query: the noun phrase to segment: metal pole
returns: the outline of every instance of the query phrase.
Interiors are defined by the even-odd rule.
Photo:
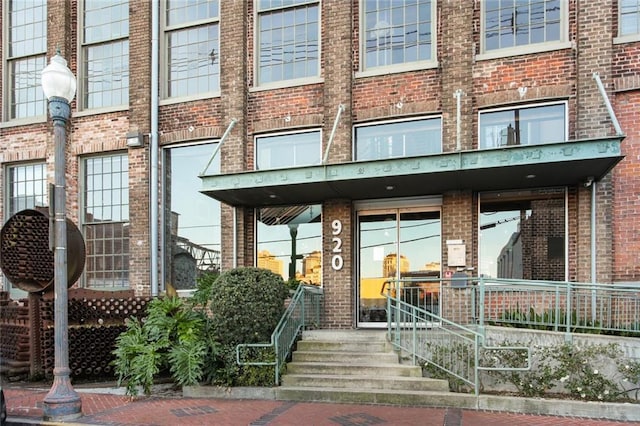
[[[59,97],[50,97],[49,102],[49,112],[53,121],[55,152],[55,172],[54,182],[55,186],[54,253],[54,285],[55,297],[54,306],[55,310],[54,321],[54,351],[55,363],[53,372],[54,376],[52,387],[43,402],[43,418],[47,421],[64,421],[76,419],[82,416],[80,397],[71,386],[68,356],[68,308],[67,303],[68,297],[66,213],[65,173],[66,165],[65,155],[66,139],[66,127],[70,114],[70,106],[66,99]]]

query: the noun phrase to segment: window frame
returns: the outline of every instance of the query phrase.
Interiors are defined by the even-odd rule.
[[[390,159],[404,158],[419,157],[431,155],[437,155],[443,153],[443,117],[440,115],[430,115],[428,116],[415,117],[396,120],[392,120],[380,121],[361,123],[353,126],[352,145],[352,157],[354,162],[371,161]],[[420,121],[439,121],[440,140],[439,141],[439,151],[406,156],[394,156],[370,159],[372,158],[359,159],[357,155],[357,146],[358,142],[357,133],[357,129],[368,127],[375,127],[405,123],[416,122]]]
[[[321,0],[300,0],[300,3],[284,5],[260,10],[259,5],[260,0],[255,0],[254,5],[254,13],[253,20],[254,24],[253,45],[253,82],[251,90],[263,90],[304,85],[318,83],[323,81],[321,74],[322,66],[322,9]],[[318,20],[317,24],[318,28],[317,41],[317,67],[315,75],[302,77],[265,82],[261,82],[260,73],[261,64],[260,61],[261,52],[260,45],[261,41],[260,36],[261,29],[260,24],[260,16],[264,13],[270,13],[274,11],[299,8],[303,7],[313,6],[317,7],[318,13]],[[308,46],[308,40],[305,41]]]
[[[131,288],[130,273],[131,247],[130,236],[128,232],[130,222],[129,177],[129,159],[127,151],[119,151],[115,152],[107,152],[96,155],[80,157],[79,206],[79,225],[86,244],[86,259],[85,268],[80,281],[83,287],[108,291],[127,289]],[[121,173],[126,171],[127,182],[120,182],[120,190],[127,188],[126,197],[122,194],[121,202],[126,204],[126,218],[122,217],[118,220],[98,220],[89,221],[86,216],[88,212],[87,200],[88,186],[87,181],[88,165],[89,160],[120,157],[121,161],[126,160],[126,170],[121,168]],[[89,228],[97,228],[101,225],[115,225],[121,224],[123,233],[119,240],[123,243],[122,251],[116,251],[114,246],[113,251],[96,254],[91,253],[91,240],[88,236]],[[109,262],[103,260],[109,257],[113,258],[117,255],[122,261],[122,269],[110,269],[106,268],[99,270],[91,270],[92,259],[101,257],[105,265]],[[91,285],[89,275],[93,273],[110,273],[105,280],[110,283],[106,285]],[[117,242],[115,234],[110,241]],[[100,175],[107,175],[103,171]],[[124,250],[125,243],[128,250]],[[120,281],[122,285],[115,285]],[[107,237],[102,240],[107,242]],[[106,190],[113,190],[112,187]],[[117,275],[121,273],[121,278]]]
[[[220,1],[217,2],[218,6],[218,12],[216,17],[211,18],[207,17],[170,25],[167,19],[167,1],[163,1],[160,12],[161,16],[161,51],[164,59],[161,61],[160,72],[161,77],[160,94],[160,101],[161,105],[218,97],[221,95],[221,78],[220,59],[221,51],[220,46],[221,8]],[[210,26],[217,26],[217,49],[214,48],[215,56],[214,61],[217,69],[218,83],[218,87],[214,90],[192,94],[170,95],[170,86],[171,64],[169,51],[170,47],[169,39],[172,34],[209,27]],[[183,81],[189,81],[194,78],[190,78]]]
[[[162,204],[162,229],[161,240],[162,254],[161,275],[166,282],[175,282],[171,279],[174,272],[172,266],[173,242],[171,241],[172,212],[172,196],[171,179],[174,173],[173,166],[168,159],[171,155],[172,150],[187,149],[196,147],[211,148],[212,153],[220,147],[221,139],[206,139],[208,140],[165,145],[162,149],[161,156],[163,175],[161,183]],[[208,201],[217,205],[218,222],[210,224],[217,234],[213,240],[217,240],[217,248],[210,251],[216,252],[219,260],[217,273],[221,271],[222,231],[222,202],[209,198]],[[220,156],[218,155],[210,165],[210,168],[217,167],[219,174],[219,168]],[[184,241],[178,232],[175,237],[177,242],[176,247],[179,247],[179,243]],[[201,243],[194,242],[195,246],[204,247]],[[196,259],[196,261],[204,262],[204,254],[202,259]],[[202,159],[206,162],[209,156]],[[176,286],[176,290],[183,290]],[[195,187],[194,191],[199,191]],[[209,270],[215,272],[213,268]],[[189,242],[193,241],[185,239]]]
[[[130,76],[131,63],[130,48],[130,13],[127,14],[127,35],[113,36],[97,41],[89,42],[85,41],[85,32],[86,28],[85,15],[87,0],[80,0],[78,6],[78,73],[77,77],[78,83],[77,88],[76,105],[79,112],[85,111],[92,113],[96,113],[125,110],[129,108],[130,102],[130,89],[131,85]],[[89,102],[88,98],[92,93],[88,87],[91,83],[88,68],[88,50],[91,48],[107,46],[114,46],[121,43],[126,44],[126,54],[124,53],[120,56],[124,62],[126,58],[126,68],[118,75],[123,79],[127,79],[127,84],[118,89],[126,99],[124,103],[104,105],[104,101],[100,106],[89,106]],[[128,11],[130,2],[136,0],[123,0],[127,2],[127,9]],[[99,93],[104,93],[113,92],[113,90],[109,91],[104,90]],[[116,75],[114,72],[108,75],[112,77]],[[105,60],[103,56],[100,60]],[[100,22],[104,24],[107,22]]]
[[[47,163],[44,160],[40,161],[30,161],[6,164],[4,168],[5,184],[5,190],[4,195],[6,193],[4,209],[5,220],[7,220],[14,214],[22,210],[21,208],[14,211],[12,204],[16,198],[11,188],[15,182],[12,178],[13,174],[10,170],[22,167],[42,167],[43,170],[42,179],[36,179],[24,180],[23,183],[31,182],[33,183],[41,181],[42,188],[43,190],[41,194],[35,194],[29,197],[30,200],[38,196],[43,197],[43,205],[39,207],[47,207],[49,202],[47,167]],[[36,206],[34,202],[34,206],[24,208],[35,208]]]
[[[509,146],[531,146],[565,142],[568,140],[569,126],[569,118],[568,103],[565,99],[565,101],[520,104],[507,106],[496,108],[491,108],[479,110],[477,114],[477,126],[478,130],[477,139],[477,150],[502,149]],[[504,112],[549,107],[553,107],[555,106],[563,106],[564,112],[564,120],[563,137],[561,141],[549,142],[543,142],[524,144],[508,144],[495,146],[483,147],[482,144],[483,139],[482,136],[483,127],[481,121],[482,115],[489,113]]]
[[[262,240],[260,221],[265,227],[274,226],[288,226],[296,223],[296,255],[309,255],[295,260],[295,265],[301,264],[303,282],[309,285],[323,286],[322,272],[324,253],[322,246],[324,238],[322,227],[324,211],[323,204],[311,204],[305,204],[278,206],[267,206],[254,208],[253,233],[254,237],[254,266],[270,270],[281,276],[287,283],[292,280],[289,269],[291,258],[291,243],[285,239],[292,238],[290,229],[286,238],[275,240]],[[311,222],[300,222],[296,220],[284,223],[275,222],[269,225],[261,221],[261,211],[279,209],[293,212],[308,209],[311,215],[316,208],[320,210],[318,214]],[[313,259],[317,256],[310,256],[319,253],[319,272],[310,274],[319,281],[314,281],[305,275],[304,267],[307,259]],[[314,249],[305,253],[299,253],[304,245],[303,240],[319,239],[319,245]],[[273,253],[263,247],[268,244],[273,245],[281,244],[285,246],[284,253]],[[307,236],[303,235],[308,229],[307,225],[317,226],[319,230],[319,235]],[[274,271],[270,266],[280,263],[282,273]],[[306,228],[303,233],[299,232],[302,225]],[[265,251],[270,255],[265,257]],[[261,261],[261,257],[268,260]],[[299,280],[298,276],[292,278]]]
[[[319,165],[322,163],[322,151],[323,133],[321,128],[313,128],[312,129],[284,132],[270,133],[258,134],[254,135],[253,145],[254,149],[254,170],[259,171],[285,169],[307,167]],[[266,139],[274,137],[291,136],[293,137],[304,134],[312,134],[317,132],[318,136],[318,160],[312,164],[293,165],[289,166],[259,168],[259,156],[258,139]]]
[[[479,52],[476,56],[475,60],[483,60],[538,53],[553,51],[572,47],[572,43],[569,39],[569,19],[568,2],[563,0],[559,0],[560,9],[560,40],[554,41],[542,42],[502,48],[487,50],[486,45],[485,31],[486,21],[485,17],[486,13],[486,2],[480,2],[480,47]]]
[[[6,23],[5,35],[3,65],[4,72],[3,81],[4,90],[2,112],[2,121],[15,125],[25,124],[25,123],[46,121],[47,115],[47,101],[41,88],[40,73],[47,63],[47,49],[48,27],[46,19],[48,9],[46,0],[43,0],[44,14],[43,46],[42,50],[34,51],[27,53],[22,53],[11,56],[12,48],[12,39],[11,34],[13,29],[11,12],[13,3],[18,3],[20,0],[12,0],[3,7],[2,22]],[[31,79],[33,84],[25,89],[33,93],[35,101],[19,104],[34,104],[36,111],[39,107],[41,110],[31,115],[17,117],[13,107],[17,97],[14,79],[13,65],[31,60],[36,61],[41,60],[41,64],[34,63],[35,70],[23,72],[26,74],[34,73],[36,75]],[[30,38],[24,37],[21,41],[38,39],[36,37]],[[29,22],[24,25],[39,25],[35,22]]]
[[[375,66],[368,68],[366,66],[366,25],[365,6],[366,0],[359,1],[359,25],[360,29],[358,42],[360,51],[358,69],[355,76],[357,78],[412,71],[423,69],[432,69],[438,67],[437,49],[438,41],[438,25],[437,0],[430,0],[431,16],[431,59],[425,60],[419,60],[397,64]]]
[[[636,14],[637,14],[638,27],[638,31],[634,33],[622,34],[622,24],[621,26],[622,18],[622,0],[618,0],[617,9],[617,22],[616,37],[614,37],[613,42],[615,44],[619,44],[640,41],[640,2],[638,2]]]

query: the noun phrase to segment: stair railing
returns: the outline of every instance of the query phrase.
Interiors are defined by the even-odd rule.
[[[299,285],[292,297],[288,306],[271,336],[271,343],[247,344],[240,344],[236,346],[236,361],[238,365],[268,366],[273,364],[275,372],[275,378],[274,382],[277,387],[280,383],[280,373],[293,346],[302,331],[307,328],[319,326],[321,317],[323,296],[323,290],[315,286]],[[262,358],[261,349],[267,350],[272,349],[273,360],[265,361],[251,360],[252,356]]]
[[[386,290],[387,322],[389,340],[395,349],[410,356],[414,365],[422,363],[436,367],[472,387],[476,396],[479,394],[480,380],[479,373],[483,370],[510,371],[528,371],[531,367],[531,348],[522,346],[486,346],[484,334],[476,329],[455,323],[412,303],[403,300],[404,292],[400,290],[399,282],[387,281]],[[481,359],[484,351],[518,351],[524,354],[521,365],[508,367],[501,366],[483,365]]]

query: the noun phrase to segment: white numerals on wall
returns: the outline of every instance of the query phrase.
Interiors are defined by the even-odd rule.
[[[341,270],[343,266],[342,247],[342,240],[340,237],[342,230],[342,221],[335,219],[332,223],[332,235],[333,233],[332,242],[333,246],[332,251],[333,254],[332,259],[332,268],[337,271]]]

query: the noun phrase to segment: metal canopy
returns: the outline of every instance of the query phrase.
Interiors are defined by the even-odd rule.
[[[294,168],[200,176],[203,182],[201,192],[224,203],[234,206],[255,207],[318,203],[330,199],[343,199],[354,200],[431,195],[453,190],[485,191],[574,185],[583,183],[589,179],[598,180],[604,176],[622,159],[621,148],[622,137],[572,141],[551,144],[511,146],[502,148],[448,153],[427,156],[334,164]]]

